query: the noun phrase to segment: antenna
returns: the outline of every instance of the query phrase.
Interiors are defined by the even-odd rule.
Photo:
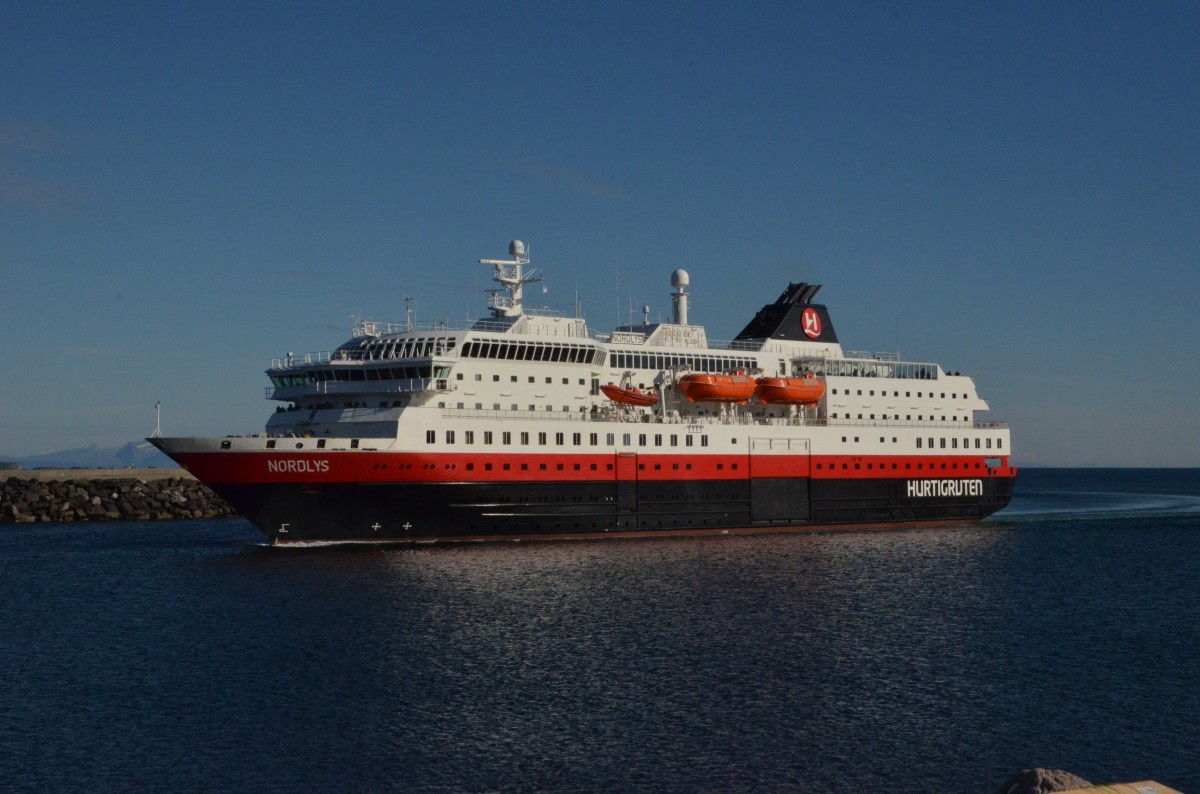
[[[151,438],[162,438],[161,423],[161,401],[156,401],[155,405],[156,417],[156,426],[154,431],[151,436]]]
[[[408,331],[413,331],[413,317],[412,304],[413,298],[410,296],[405,296],[404,300],[405,302],[406,311],[405,330]]]
[[[523,267],[531,262],[526,245],[521,240],[513,240],[509,246],[509,255],[513,258],[508,260],[480,259],[478,263],[494,265],[493,281],[501,285],[501,289],[490,291],[489,308],[496,318],[507,316],[518,317],[523,315],[523,287],[527,284],[541,281],[538,269],[523,271]],[[500,295],[505,291],[508,295]]]

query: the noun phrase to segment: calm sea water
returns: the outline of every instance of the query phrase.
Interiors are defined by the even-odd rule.
[[[993,792],[1010,772],[1029,766],[1061,767],[1097,783],[1153,778],[1187,792],[1200,790],[1200,470],[1024,470],[1011,508],[980,526],[742,538],[472,545],[458,547],[270,549],[244,520],[0,527],[0,786],[9,791],[612,791]]]

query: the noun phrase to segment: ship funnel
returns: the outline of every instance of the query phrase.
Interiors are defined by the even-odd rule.
[[[684,269],[677,269],[671,275],[671,286],[677,290],[671,295],[674,311],[674,323],[680,325],[687,325],[688,296],[683,290],[689,285],[689,275]]]

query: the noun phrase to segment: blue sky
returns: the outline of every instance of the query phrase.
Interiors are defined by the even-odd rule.
[[[1200,320],[1200,6],[1194,3],[220,3],[28,3],[0,4],[0,333],[7,355],[0,393],[0,454],[25,455],[89,444],[116,445],[151,433],[157,399],[170,436],[260,431],[273,405],[262,398],[272,356],[333,348],[348,336],[352,315],[402,320],[405,294],[414,296],[418,320],[481,316],[490,273],[476,259],[503,255],[510,238],[523,238],[546,275],[550,305],[567,309],[577,293],[593,328],[606,330],[629,300],[667,316],[670,271],[681,266],[691,273],[691,321],[708,326],[710,338],[729,339],[790,280],[819,281],[844,346],[891,351],[973,375],[995,418],[1013,423],[1015,459],[1025,465],[1200,465]]]

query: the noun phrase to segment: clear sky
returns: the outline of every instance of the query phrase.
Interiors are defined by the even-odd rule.
[[[480,317],[490,272],[475,260],[504,255],[510,238],[524,239],[547,277],[547,303],[567,310],[578,296],[593,328],[606,331],[629,301],[668,317],[669,272],[681,266],[691,273],[691,321],[706,325],[711,339],[729,339],[791,280],[819,281],[841,340],[850,349],[891,351],[972,374],[995,419],[1012,422],[1015,460],[1024,465],[1200,465],[1200,5],[1194,2],[930,3],[417,3],[8,2],[0,4],[0,334],[6,359],[0,379],[0,454],[19,456],[91,444],[116,445],[150,434],[159,399],[168,436],[260,431],[274,404],[262,398],[272,356],[333,348],[348,337],[352,315],[400,321],[410,294],[420,321]]]

